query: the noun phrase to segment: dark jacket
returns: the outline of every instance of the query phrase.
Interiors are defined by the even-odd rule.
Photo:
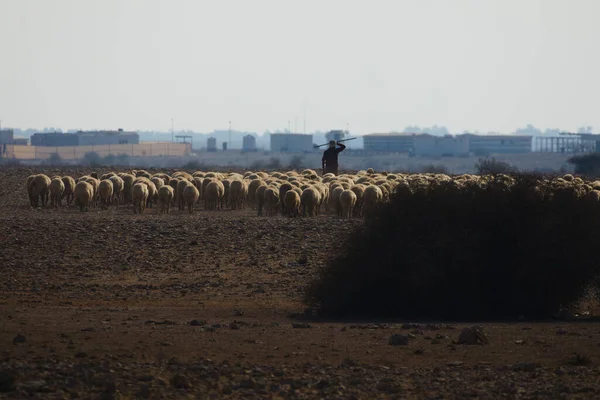
[[[338,169],[338,154],[344,150],[347,147],[339,142],[338,144],[339,147],[335,148],[329,148],[325,150],[323,154],[322,161],[327,169]]]

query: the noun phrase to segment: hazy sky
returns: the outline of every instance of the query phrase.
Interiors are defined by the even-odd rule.
[[[538,127],[571,130],[587,124],[600,129],[600,0],[305,0],[299,1],[271,0],[210,1],[192,0],[0,0],[0,118],[3,126],[98,129],[169,130],[173,116],[176,129],[190,129],[203,132],[226,128],[230,119],[233,128],[257,131],[287,127],[289,119],[302,132],[305,109],[307,130],[325,130],[349,127],[356,134],[401,130],[408,125],[445,125],[453,132],[469,130],[510,132],[530,122]]]

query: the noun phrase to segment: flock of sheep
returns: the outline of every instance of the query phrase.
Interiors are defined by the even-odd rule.
[[[259,216],[264,215],[271,216],[281,214],[295,217],[301,214],[305,216],[316,216],[324,210],[331,211],[344,218],[357,217],[371,212],[381,203],[386,201],[401,176],[387,173],[379,174],[370,169],[353,174],[334,175],[328,174],[320,176],[313,170],[308,169],[300,172],[267,172],[226,173],[197,171],[192,174],[182,171],[175,172],[170,175],[165,173],[151,174],[144,170],[134,170],[129,173],[109,173],[99,176],[95,173],[75,178],[68,176],[55,176],[51,178],[43,174],[32,175],[27,178],[26,185],[31,207],[45,206],[60,207],[65,200],[68,206],[73,203],[82,211],[88,211],[91,206],[106,209],[110,206],[132,205],[134,213],[142,213],[148,207],[159,206],[161,213],[170,213],[172,207],[176,206],[178,210],[193,213],[196,205],[203,200],[205,210],[220,210],[228,207],[233,210],[243,209],[248,206],[256,209]]]
[[[313,170],[307,169],[300,172],[264,172],[226,173],[197,171],[192,174],[182,171],[175,172],[170,175],[163,173],[151,174],[143,170],[134,170],[129,173],[108,173],[99,177],[94,173],[76,178],[68,176],[56,176],[51,178],[43,174],[32,175],[27,178],[26,184],[31,207],[46,206],[49,200],[52,207],[60,207],[65,199],[68,206],[73,202],[82,211],[88,211],[91,206],[106,209],[111,205],[132,205],[134,213],[142,213],[146,208],[158,204],[162,213],[170,213],[171,207],[176,206],[178,210],[193,213],[197,203],[204,201],[204,210],[220,210],[228,207],[232,210],[239,210],[249,206],[256,210],[259,215],[317,216],[323,211],[332,212],[343,218],[358,217],[371,214],[381,204],[389,201],[390,194],[399,188],[404,188],[413,193],[436,182],[449,182],[460,187],[486,184],[492,177],[466,174],[452,177],[444,174],[401,174],[375,173],[372,169],[336,176],[332,174],[319,175]],[[562,177],[541,182],[533,188],[538,190],[543,187],[557,189],[568,187],[600,201],[600,182],[587,182],[568,174]],[[496,184],[512,185],[514,178],[507,175],[496,175],[493,179]]]

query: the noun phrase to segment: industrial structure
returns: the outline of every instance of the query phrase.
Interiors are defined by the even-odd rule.
[[[520,135],[485,135],[465,134],[460,136],[468,138],[469,144],[469,151],[474,154],[519,154],[532,152],[532,136]]]
[[[414,150],[414,138],[415,134],[409,133],[374,133],[363,136],[364,146],[364,150],[368,152],[381,152],[404,153],[408,153]]]
[[[450,135],[440,136],[436,136],[428,134],[414,135],[413,148],[413,154],[417,156],[469,156],[469,140],[463,136],[454,136]]]
[[[310,152],[314,151],[313,146],[313,135],[309,134],[275,133],[270,135],[270,144],[272,152],[278,152],[301,153]]]
[[[252,135],[247,135],[243,137],[242,142],[242,152],[253,152],[257,151],[256,140],[256,138]]]
[[[139,135],[135,132],[127,132],[120,129],[116,131],[80,131],[73,133],[61,133],[57,132],[47,133],[36,133],[31,136],[31,146],[49,146],[53,147],[62,146],[82,146],[105,145],[134,144],[139,144]]]
[[[472,154],[478,155],[491,154],[515,154],[528,153],[532,151],[532,136],[512,135],[479,135],[471,134],[436,136],[428,134],[402,133],[376,133],[364,135],[364,150],[368,152],[407,153],[413,155],[436,156],[456,156]]]
[[[207,151],[212,152],[216,152],[217,150],[217,143],[216,138],[212,137],[209,137],[207,140]]]

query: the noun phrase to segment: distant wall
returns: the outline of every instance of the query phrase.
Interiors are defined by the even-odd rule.
[[[107,145],[81,146],[29,146],[7,145],[5,157],[23,160],[42,160],[50,158],[51,155],[55,153],[65,160],[74,160],[81,159],[86,153],[91,152],[97,153],[102,157],[110,155],[118,155],[125,154],[132,157],[145,156],[184,156],[191,153],[191,144],[187,143],[168,143],[154,143]]]

